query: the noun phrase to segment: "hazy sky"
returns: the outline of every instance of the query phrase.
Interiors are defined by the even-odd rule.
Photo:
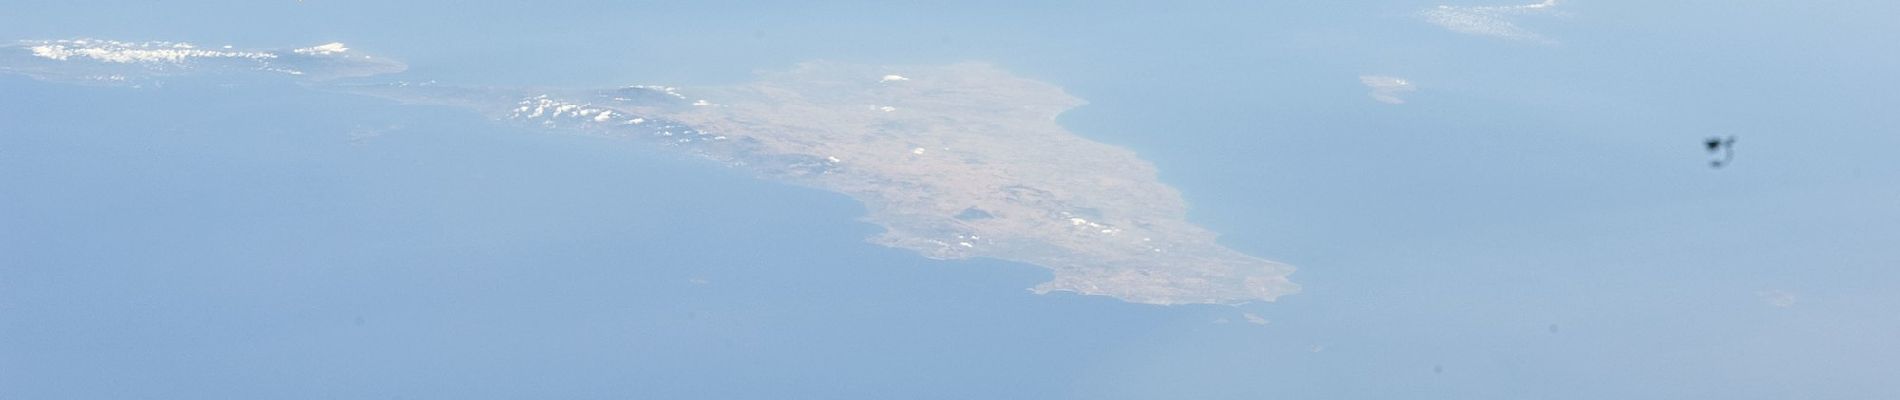
[[[1900,398],[1890,371],[1900,370],[1900,205],[1899,127],[1895,2],[1646,2],[1277,4],[1269,2],[827,3],[798,5],[727,2],[354,2],[310,0],[168,3],[81,1],[10,3],[0,17],[0,39],[106,38],[286,49],[333,42],[411,63],[399,78],[469,84],[576,86],[726,83],[809,59],[930,64],[980,60],[1059,85],[1090,102],[1061,120],[1075,133],[1137,150],[1194,204],[1192,220],[1223,233],[1224,245],[1297,266],[1304,293],[1249,307],[1151,307],[1076,296],[1034,296],[1020,290],[1046,278],[1034,267],[986,261],[938,262],[861,242],[873,228],[852,221],[862,210],[843,196],[775,185],[624,143],[520,131],[489,124],[470,113],[305,91],[291,84],[181,85],[142,90],[68,86],[0,76],[0,303],[0,398],[1500,398]],[[1700,141],[1716,134],[1738,137],[1733,165],[1712,170]]]

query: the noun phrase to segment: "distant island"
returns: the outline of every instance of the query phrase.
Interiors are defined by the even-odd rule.
[[[1052,270],[1054,278],[1033,288],[1036,293],[1071,292],[1152,304],[1235,304],[1272,300],[1300,290],[1286,278],[1294,268],[1219,246],[1215,233],[1185,221],[1187,206],[1177,190],[1158,181],[1154,166],[1129,150],[1080,138],[1055,122],[1058,114],[1085,103],[1052,85],[1018,77],[988,64],[970,63],[942,66],[879,66],[824,62],[803,63],[788,71],[761,73],[756,81],[742,85],[690,88],[643,85],[601,90],[553,90],[459,87],[430,83],[338,84],[328,79],[401,71],[394,61],[355,54],[339,43],[281,52],[211,51],[174,43],[144,44],[85,40],[27,42],[0,50],[0,70],[56,81],[134,85],[197,70],[285,75],[311,83],[314,88],[383,97],[405,102],[470,107],[501,121],[588,135],[645,141],[754,172],[763,178],[839,192],[865,203],[868,213],[863,219],[886,229],[869,241],[943,260],[982,257],[1034,264]],[[218,68],[193,67],[193,63],[217,63]]]

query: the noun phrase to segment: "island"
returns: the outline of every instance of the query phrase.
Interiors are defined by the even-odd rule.
[[[884,228],[869,241],[939,259],[993,258],[1048,268],[1054,278],[1030,289],[1038,293],[1071,292],[1149,304],[1239,304],[1272,300],[1300,291],[1288,278],[1294,268],[1219,245],[1216,233],[1187,221],[1187,205],[1179,191],[1159,181],[1155,166],[1127,149],[1088,140],[1057,124],[1057,115],[1085,103],[1051,84],[1019,77],[987,63],[919,66],[808,62],[783,71],[763,72],[746,84],[692,88],[640,85],[594,90],[470,87],[425,83],[334,83],[327,79],[399,70],[386,59],[355,55],[339,43],[282,53],[210,52],[221,60],[238,59],[309,82],[313,88],[381,97],[408,103],[467,107],[495,119],[528,128],[637,141],[751,172],[760,178],[841,193],[866,205],[864,221]],[[87,82],[128,81],[180,70],[167,65],[192,62],[189,57],[158,59],[145,66],[64,42],[56,52],[19,45],[12,49],[39,52],[35,58],[13,53],[0,59],[16,65],[0,65],[0,71],[34,71],[37,78],[72,76]],[[73,68],[87,74],[61,74],[46,62],[89,62]],[[99,71],[115,62],[132,71]],[[190,50],[166,42],[170,51]]]

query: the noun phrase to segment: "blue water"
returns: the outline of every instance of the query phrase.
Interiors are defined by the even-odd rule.
[[[1070,295],[1036,296],[1022,290],[1048,277],[1035,267],[988,261],[942,262],[862,243],[876,228],[854,221],[863,210],[840,195],[753,180],[739,173],[627,143],[498,127],[462,110],[410,107],[268,83],[185,82],[154,90],[79,88],[0,77],[0,320],[0,398],[1656,398],[1900,398],[1888,371],[1900,370],[1900,272],[1900,185],[1895,84],[1883,77],[1900,66],[1884,19],[1894,5],[1568,4],[1570,16],[1526,24],[1564,43],[1549,48],[1451,34],[1409,17],[1426,2],[1351,5],[1050,3],[1017,8],[834,3],[818,6],[687,4],[428,5],[309,1],[306,5],[233,2],[218,10],[150,5],[27,4],[0,18],[0,37],[158,39],[284,47],[339,41],[413,62],[407,77],[456,83],[600,86],[634,83],[719,84],[812,58],[907,64],[984,60],[1063,87],[1092,103],[1061,118],[1074,132],[1137,150],[1194,204],[1192,220],[1224,233],[1223,244],[1298,266],[1304,293],[1245,308],[1144,306]],[[1398,74],[1420,84],[1404,106],[1370,102],[1356,76]],[[1735,165],[1710,170],[1697,141],[1717,133],[1741,136]],[[1762,292],[1795,294],[1791,307],[1769,305]],[[1243,323],[1241,311],[1270,318],[1267,327]]]

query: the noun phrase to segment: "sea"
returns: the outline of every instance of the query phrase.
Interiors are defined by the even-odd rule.
[[[0,19],[0,39],[95,38],[297,47],[336,41],[413,66],[395,79],[477,85],[580,87],[725,85],[809,59],[910,65],[981,61],[1060,86],[1089,102],[1059,120],[1079,136],[1136,150],[1192,203],[1190,220],[1222,233],[1223,245],[1295,266],[1302,293],[1248,306],[1159,306],[1025,290],[1050,276],[1037,266],[982,259],[941,261],[864,242],[879,229],[859,220],[864,208],[841,194],[756,179],[740,171],[635,143],[499,125],[470,110],[399,104],[264,80],[187,77],[140,88],[75,86],[0,75],[0,398],[626,399],[1294,399],[1899,398],[1889,372],[1900,369],[1900,246],[1900,187],[1895,82],[1882,78],[1900,64],[1878,11],[1754,4],[1559,4],[1558,13],[1510,17],[1548,42],[1450,32],[1418,17],[1437,3],[1406,1],[1336,4],[1091,2],[911,4],[836,2],[800,4],[562,2],[541,4],[306,0],[209,6],[25,4]],[[1399,76],[1417,85],[1401,105],[1373,101],[1360,76]],[[1704,139],[1736,136],[1730,163],[1714,169]]]

